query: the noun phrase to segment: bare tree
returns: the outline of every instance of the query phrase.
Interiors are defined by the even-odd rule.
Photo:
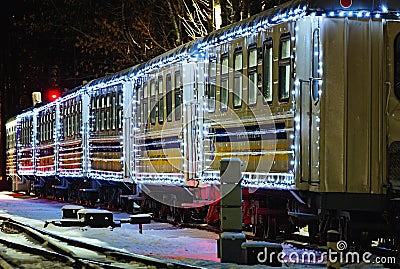
[[[183,25],[188,36],[191,40],[207,35],[209,32],[209,19],[212,13],[209,2],[204,0],[183,0],[185,11],[184,15],[181,18]]]

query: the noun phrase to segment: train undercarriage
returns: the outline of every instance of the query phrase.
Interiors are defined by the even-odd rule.
[[[325,243],[328,230],[337,230],[340,234],[340,238],[356,248],[367,249],[371,246],[371,242],[391,249],[400,250],[400,200],[396,194],[386,195],[353,194],[335,193],[316,193],[291,191],[265,190],[260,189],[255,192],[250,193],[248,189],[242,188],[242,216],[243,230],[252,238],[259,240],[275,240],[279,241],[287,239],[300,238],[311,243]],[[100,207],[112,210],[120,210],[130,213],[141,212],[152,213],[155,219],[182,225],[193,225],[199,227],[206,227],[211,230],[219,231],[220,222],[219,215],[219,200],[192,208],[188,202],[184,206],[172,203],[177,194],[171,195],[166,189],[160,194],[164,202],[153,199],[152,195],[140,193],[134,184],[118,183],[111,184],[106,181],[78,180],[51,178],[33,178],[25,177],[18,182],[26,182],[26,189],[22,191],[44,198],[52,199],[94,207]],[[13,190],[17,192],[21,191],[21,187]],[[299,229],[307,232],[299,234]]]

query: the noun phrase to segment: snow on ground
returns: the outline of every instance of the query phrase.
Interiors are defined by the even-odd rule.
[[[107,228],[69,227],[57,227],[50,224],[47,228],[44,228],[44,221],[52,219],[62,219],[61,209],[66,203],[42,199],[20,195],[8,192],[0,192],[0,216],[7,217],[11,217],[16,220],[20,221],[45,230],[94,244],[158,258],[179,260],[207,268],[266,268],[266,266],[248,266],[220,263],[217,257],[217,239],[219,235],[212,232],[202,230],[186,228],[180,228],[169,224],[152,222],[152,224],[143,224],[143,234],[139,234],[138,225],[122,224],[122,227],[117,227],[113,229]],[[301,268],[325,268],[325,266],[312,265],[284,264],[284,267]],[[124,219],[129,218],[129,214],[114,212],[114,220]],[[284,252],[289,253],[297,250],[287,245],[284,245]],[[358,265],[357,267],[351,266],[347,268],[375,268],[378,266],[362,266]]]

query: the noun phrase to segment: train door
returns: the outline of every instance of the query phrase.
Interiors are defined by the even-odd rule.
[[[303,51],[297,55],[297,59],[298,63],[310,63],[298,69],[299,83],[298,112],[299,121],[296,127],[296,132],[297,140],[300,146],[296,154],[298,161],[297,175],[300,179],[296,185],[301,189],[318,188],[319,180],[319,144],[320,136],[319,132],[320,112],[321,76],[322,76],[320,60],[321,58],[320,31],[318,27],[318,21],[314,21],[310,19],[299,22],[299,27],[298,36],[306,36],[305,42],[296,43],[297,51]]]
[[[387,53],[386,58],[386,78],[384,84],[386,97],[385,98],[385,109],[387,129],[386,142],[388,152],[387,157],[387,161],[388,173],[387,177],[392,188],[396,189],[400,189],[400,108],[400,23],[397,21],[387,21],[385,28],[386,52]]]
[[[182,70],[184,74],[182,78],[183,86],[183,106],[182,110],[183,114],[182,123],[183,140],[184,144],[183,153],[184,155],[183,168],[185,175],[186,185],[192,185],[193,181],[196,177],[197,165],[197,142],[198,144],[197,133],[198,125],[196,124],[197,114],[197,105],[195,96],[197,95],[196,82],[196,63],[190,61],[186,63],[183,63]]]

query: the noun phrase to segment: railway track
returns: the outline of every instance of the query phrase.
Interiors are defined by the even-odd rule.
[[[178,262],[169,262],[154,258],[116,250],[110,248],[102,247],[51,233],[14,220],[9,218],[2,220],[1,226],[0,247],[0,267],[5,269],[18,268],[108,268],[112,269],[123,268],[182,268],[195,269],[200,267],[190,265]]]

